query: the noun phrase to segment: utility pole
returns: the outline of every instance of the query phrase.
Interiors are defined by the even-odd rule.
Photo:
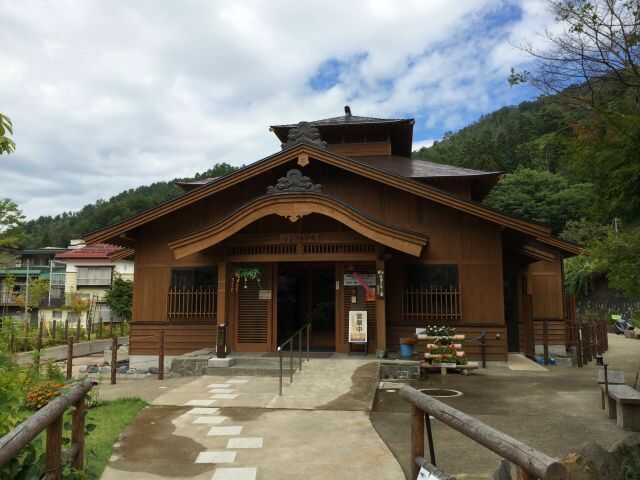
[[[26,258],[26,279],[24,308],[25,322],[29,322],[28,315],[29,293],[30,270],[29,268],[30,266],[30,259]]]
[[[51,291],[53,279],[53,261],[51,258],[49,262],[50,263],[49,274],[48,296],[48,306],[51,306]]]

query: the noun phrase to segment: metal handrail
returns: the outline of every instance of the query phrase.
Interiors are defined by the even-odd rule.
[[[293,364],[294,348],[294,340],[297,335],[298,339],[298,357],[299,362],[298,369],[302,371],[302,360],[303,356],[302,341],[302,334],[306,329],[306,361],[310,361],[310,344],[309,340],[312,321],[309,320],[286,340],[277,347],[277,350],[279,358],[279,395],[282,396],[283,390],[283,352],[288,343],[289,347],[289,371],[290,379],[289,383],[293,384],[293,378],[294,368]]]

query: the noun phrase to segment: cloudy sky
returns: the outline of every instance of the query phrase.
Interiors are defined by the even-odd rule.
[[[237,165],[250,163],[280,148],[268,125],[337,116],[348,103],[355,115],[415,118],[415,146],[428,145],[449,130],[456,130],[497,108],[536,96],[529,88],[510,88],[506,81],[510,68],[526,65],[527,57],[512,45],[535,40],[553,22],[544,0],[429,0],[313,1],[287,0],[217,2],[207,1],[28,1],[0,0],[0,110],[14,120],[16,154],[0,157],[0,195],[17,201],[28,217],[61,213],[138,185],[190,175],[223,161]]]

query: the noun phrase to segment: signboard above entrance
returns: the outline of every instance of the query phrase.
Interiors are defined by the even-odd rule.
[[[356,277],[354,274],[344,274],[343,282],[344,286],[361,286],[361,281],[365,282],[367,286],[374,287],[376,286],[376,274],[358,274],[360,281]]]

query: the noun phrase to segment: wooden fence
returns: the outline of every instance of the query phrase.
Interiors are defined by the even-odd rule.
[[[462,316],[461,307],[461,295],[459,290],[451,288],[446,289],[442,288],[433,288],[431,289],[408,289],[403,291],[402,296],[402,317],[407,322],[429,322],[434,321],[453,322],[461,320]]]
[[[566,328],[567,345],[568,349],[575,349],[578,368],[587,364],[598,356],[600,356],[608,350],[608,320],[597,320],[595,321],[578,321],[575,323],[567,323]]]
[[[76,385],[67,393],[53,400],[0,439],[0,465],[4,465],[12,459],[38,435],[46,429],[45,480],[58,480],[62,479],[63,459],[63,415],[68,408],[73,407],[71,430],[71,443],[66,456],[74,469],[82,470],[84,466],[85,448],[85,432],[86,396],[96,383],[87,380]]]
[[[518,480],[532,480],[538,478],[544,480],[564,480],[568,478],[567,470],[561,462],[523,443],[444,403],[405,384],[400,391],[400,396],[412,405],[411,444],[410,452],[413,471],[411,478],[417,478],[420,467],[424,462],[425,452],[425,431],[426,429],[429,453],[429,466],[436,467],[435,447],[433,439],[430,416],[435,418],[512,463],[518,468]],[[441,474],[438,478],[452,478]]]
[[[213,288],[199,288],[197,289],[170,289],[168,293],[167,304],[167,312],[169,320],[174,321],[189,321],[208,320],[215,321],[216,315],[217,291]]]

